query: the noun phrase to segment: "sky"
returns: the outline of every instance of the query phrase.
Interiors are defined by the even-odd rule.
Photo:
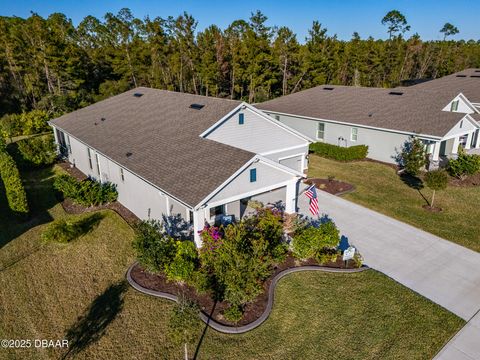
[[[45,17],[54,12],[64,13],[76,26],[87,14],[100,18],[107,12],[117,13],[123,7],[130,8],[135,16],[141,18],[148,15],[152,18],[158,16],[165,18],[169,16],[177,16],[185,11],[191,14],[198,22],[198,31],[214,23],[224,30],[235,19],[248,19],[252,11],[261,10],[268,18],[267,25],[289,26],[296,34],[299,41],[303,42],[314,20],[318,20],[327,29],[330,35],[336,34],[341,39],[349,39],[356,30],[362,37],[387,38],[386,27],[381,25],[381,20],[388,11],[396,9],[403,13],[411,27],[409,34],[418,33],[424,40],[438,40],[444,37],[438,32],[446,21],[454,24],[461,32],[452,39],[469,39],[480,40],[480,22],[480,0],[331,0],[303,0],[278,0],[202,1],[158,0],[154,1],[136,0],[0,0],[0,16],[10,16],[29,17],[31,10]]]

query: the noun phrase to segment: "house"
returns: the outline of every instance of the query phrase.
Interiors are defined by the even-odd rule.
[[[267,203],[283,202],[286,212],[295,212],[299,183],[306,169],[309,140],[303,135],[276,121],[261,111],[243,102],[147,88],[137,88],[65,115],[51,121],[59,151],[71,164],[85,174],[102,182],[111,182],[117,185],[118,201],[141,219],[160,219],[164,216],[180,216],[193,226],[195,241],[199,247],[201,243],[198,233],[206,222],[213,225],[221,216],[230,215],[240,219],[244,214],[249,200],[257,200]]]
[[[458,73],[408,87],[400,87],[392,89],[356,87],[329,85],[320,86],[254,105],[284,124],[307,136],[312,140],[343,146],[362,144],[369,145],[369,158],[394,164],[403,145],[411,136],[416,136],[424,142],[433,167],[438,166],[442,161],[457,155],[459,145],[478,152],[480,147],[480,69],[468,69]]]

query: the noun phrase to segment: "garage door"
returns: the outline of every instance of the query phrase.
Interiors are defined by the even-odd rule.
[[[283,165],[293,169],[299,172],[302,172],[302,155],[297,155],[299,156],[296,156],[280,160],[279,163]]]

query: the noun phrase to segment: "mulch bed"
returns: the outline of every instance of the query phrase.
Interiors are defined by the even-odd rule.
[[[466,178],[467,179],[462,180],[455,178],[451,178],[450,183],[450,185],[462,187],[479,186],[480,186],[480,173],[473,175]]]
[[[133,280],[144,288],[167,293],[172,294],[177,296],[182,294],[187,298],[195,302],[205,314],[221,324],[231,326],[244,326],[258,319],[264,312],[266,308],[268,300],[268,290],[272,280],[276,275],[286,269],[307,265],[319,265],[313,258],[305,261],[300,261],[289,254],[284,262],[275,267],[271,276],[264,282],[263,287],[264,291],[252,302],[245,306],[243,318],[236,324],[230,322],[225,319],[222,314],[228,307],[227,303],[223,301],[214,302],[210,294],[199,294],[196,289],[186,284],[180,285],[173,282],[169,282],[163,274],[158,275],[147,272],[138,264],[134,266],[131,272],[131,276]],[[340,255],[335,263],[324,264],[323,266],[335,268],[354,268],[354,262],[349,260],[346,267]]]
[[[353,191],[355,188],[353,185],[342,181],[317,178],[306,179],[305,183],[310,185],[315,184],[315,187],[319,189],[327,192],[334,195],[338,195]]]
[[[428,211],[433,212],[441,212],[442,210],[442,208],[436,207],[432,207],[429,205],[422,205],[422,208]]]

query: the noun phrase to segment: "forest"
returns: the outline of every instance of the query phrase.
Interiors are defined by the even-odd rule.
[[[418,34],[406,35],[410,30],[407,19],[395,9],[377,22],[384,24],[388,39],[361,38],[356,31],[348,41],[339,39],[317,20],[312,23],[306,39],[299,39],[291,29],[283,26],[267,27],[267,17],[259,11],[253,12],[248,20],[235,20],[224,30],[213,24],[198,32],[196,18],[186,13],[174,17],[136,18],[129,9],[122,9],[117,14],[107,13],[102,19],[86,16],[76,27],[65,14],[54,13],[45,18],[33,13],[26,19],[15,17],[0,17],[0,116],[38,111],[46,113],[51,117],[73,110],[134,87],[141,86],[258,102],[322,84],[335,84],[361,86],[391,87],[403,84],[408,80],[439,77],[470,67],[480,67],[480,40],[454,41],[448,38],[460,30],[448,23],[440,30],[444,36],[442,41],[423,41]]]

